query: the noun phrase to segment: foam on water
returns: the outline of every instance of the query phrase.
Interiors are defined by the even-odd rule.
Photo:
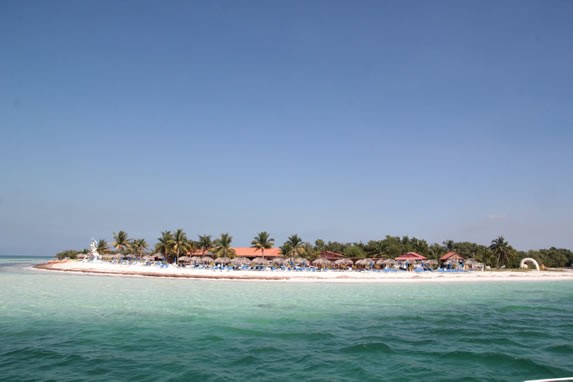
[[[109,277],[43,272],[13,266],[0,268],[0,375],[7,380],[129,380],[146,381],[205,380],[209,381],[258,380],[352,381],[357,380],[518,380],[554,377],[573,376],[573,285],[571,281],[464,284],[347,284],[214,281]]]

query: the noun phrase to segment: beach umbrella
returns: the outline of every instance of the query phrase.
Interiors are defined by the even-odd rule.
[[[113,259],[117,259],[118,260],[123,258],[123,255],[121,254],[117,254],[112,256]]]
[[[125,257],[131,259],[136,257],[136,255],[134,254],[128,254],[126,255],[125,256]]]
[[[248,258],[244,258],[240,257],[242,258],[234,258],[230,260],[231,264],[237,266],[244,265],[250,263],[250,260],[246,259]]]
[[[353,262],[351,259],[344,258],[346,259],[340,259],[335,261],[334,264],[338,266],[350,266],[354,263]]]
[[[78,259],[83,259],[87,257],[87,255],[85,254],[77,254],[76,257]]]
[[[203,263],[209,263],[213,261],[214,260],[210,257],[208,256],[204,256],[200,258]]]
[[[194,256],[190,258],[190,261],[194,263],[201,263],[202,261],[202,257],[200,256]]]
[[[374,263],[373,259],[367,258],[366,258],[358,260],[355,264],[357,265],[364,266],[370,266],[374,264]]]
[[[155,259],[156,258],[152,255],[147,255],[145,256],[141,259],[148,261],[154,261]]]
[[[252,260],[251,263],[257,265],[268,265],[270,263],[269,260],[265,259],[262,257],[257,257]]]
[[[163,254],[159,253],[154,253],[156,254],[150,255],[153,256],[155,258],[161,259],[165,259],[165,256]]]
[[[297,265],[307,265],[309,264],[309,260],[301,257],[297,257],[291,260]]]
[[[323,258],[319,258],[315,260],[311,263],[314,265],[322,267],[325,267],[332,264],[331,261],[328,260]]]
[[[271,260],[271,263],[278,265],[282,265],[286,263],[287,262],[286,259],[285,259],[281,257],[276,257]]]
[[[183,256],[179,257],[178,261],[181,262],[189,262],[191,261],[191,257],[187,256]]]
[[[215,264],[225,264],[229,263],[231,259],[227,257],[221,257],[214,260]]]

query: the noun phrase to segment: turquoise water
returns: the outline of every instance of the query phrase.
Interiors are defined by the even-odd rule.
[[[78,275],[30,270],[27,265],[39,259],[0,259],[0,379],[12,381],[114,381],[229,381],[233,380],[276,381],[460,381],[520,381],[526,379],[573,376],[573,282],[523,282],[476,284],[324,284],[179,280]]]

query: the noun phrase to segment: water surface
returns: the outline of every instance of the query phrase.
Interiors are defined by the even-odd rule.
[[[31,270],[28,265],[39,260],[1,258],[0,266],[0,374],[4,380],[36,381],[40,380],[225,381],[237,380],[326,381],[490,380],[511,381],[539,378],[573,376],[573,281],[524,282],[389,284],[346,284],[188,280],[94,276]]]

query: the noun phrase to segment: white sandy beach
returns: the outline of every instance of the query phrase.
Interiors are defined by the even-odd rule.
[[[478,271],[457,273],[427,272],[420,273],[414,272],[404,272],[340,271],[318,271],[314,272],[306,271],[253,271],[197,269],[187,267],[183,268],[174,266],[163,268],[153,265],[149,266],[138,264],[134,265],[116,264],[105,262],[87,262],[70,260],[66,261],[50,262],[46,264],[37,265],[36,269],[106,275],[129,276],[165,277],[196,279],[217,279],[230,280],[316,282],[347,282],[390,283],[415,282],[465,282],[498,281],[534,281],[573,280],[573,271],[568,270],[558,271]]]

